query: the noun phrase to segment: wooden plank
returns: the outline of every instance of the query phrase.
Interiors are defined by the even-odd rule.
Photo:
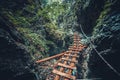
[[[78,51],[84,48],[78,47],[75,48],[68,48],[68,50],[74,51]]]
[[[69,46],[69,48],[76,48],[76,45],[72,45],[74,46]]]
[[[76,63],[79,62],[77,60],[73,60],[64,58],[61,59],[67,61],[68,61]]]
[[[80,48],[76,49],[71,49],[74,51],[82,51],[82,49]]]
[[[73,70],[71,69],[69,69],[68,74],[71,75]],[[75,63],[71,63],[70,66],[75,66]],[[73,57],[72,60],[76,60],[77,59]],[[68,80],[70,79],[66,79],[64,80]],[[77,55],[76,53],[75,55]]]
[[[46,58],[39,60],[36,61],[36,63],[39,63],[47,61],[61,56],[65,54],[67,52],[62,52],[64,53],[59,54]]]
[[[54,79],[55,80],[59,80],[60,79],[60,75],[56,75]],[[64,70],[63,66],[61,69],[60,67],[60,72],[63,72]],[[54,68],[54,70],[55,70],[55,69]]]
[[[55,80],[59,80],[60,78],[59,74],[58,76],[57,74],[54,79]],[[64,70],[63,66],[61,69],[60,67],[60,72],[63,72]],[[67,62],[64,62],[65,65]]]
[[[65,54],[72,53],[78,54],[79,52],[80,51],[75,51],[74,49],[72,50],[67,51],[67,53]]]
[[[78,54],[80,52],[78,51],[74,51],[74,50],[73,48],[73,53]]]
[[[74,48],[68,48],[68,50],[72,50]]]
[[[73,43],[79,43],[80,45],[80,41],[73,41]]]
[[[57,74],[54,79],[55,80],[59,80],[60,78],[59,74],[58,76]],[[63,72],[64,70],[63,66],[62,68],[61,66],[60,71]],[[67,61],[64,61],[63,64],[66,65],[67,63]],[[68,55],[66,58],[67,59],[69,59]],[[68,52],[67,54],[69,54]],[[60,60],[61,60],[61,59],[60,58]]]
[[[55,69],[52,71],[55,75],[56,74],[64,77],[75,80],[76,78],[77,77],[64,73],[59,71]]]
[[[75,40],[80,41],[80,38],[75,38],[72,40],[77,41]]]
[[[74,57],[78,58],[79,56],[67,54],[63,54],[66,56]]]
[[[67,65],[60,63],[58,63],[58,67],[59,66],[71,69],[76,69],[76,67],[74,67]]]
[[[74,52],[71,50],[67,50],[69,51],[65,51],[68,53]]]

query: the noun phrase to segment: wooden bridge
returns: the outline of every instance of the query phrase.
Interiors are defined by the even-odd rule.
[[[59,54],[53,56],[40,60],[36,61],[36,63],[41,63],[49,60],[54,59],[59,57],[60,58],[57,62],[56,65],[55,63],[53,69],[52,74],[54,74],[54,80],[76,80],[77,69],[76,65],[78,62],[78,60],[80,53],[86,46],[84,46],[84,45],[80,43],[80,36],[76,33],[74,33],[73,42],[72,46],[69,46],[68,50]],[[52,79],[48,79],[48,78],[45,80],[50,80]]]

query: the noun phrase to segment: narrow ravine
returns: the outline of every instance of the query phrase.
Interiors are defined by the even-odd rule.
[[[73,36],[74,32],[78,32],[82,44],[87,45],[87,48],[84,49],[77,65],[78,76],[77,74],[78,79],[85,79],[116,80],[120,80],[120,63],[119,65],[120,57],[120,46],[119,48],[120,42],[120,1],[118,0],[22,0],[18,1],[14,0],[2,0],[0,3],[0,80],[46,80],[47,75],[51,74],[51,72],[53,65],[59,59],[54,59],[46,62],[42,64],[36,64],[37,60],[46,58],[52,56],[56,55],[67,50],[72,43]]]

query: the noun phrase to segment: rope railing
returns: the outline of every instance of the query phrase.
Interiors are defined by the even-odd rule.
[[[109,68],[119,76],[120,76],[120,74],[109,62],[108,64],[108,60],[107,62],[104,58],[95,47],[93,43],[92,43],[90,39],[88,39],[87,35],[86,35],[81,26],[80,24],[80,28],[82,33],[86,38],[88,40],[92,47],[98,55],[104,62]]]

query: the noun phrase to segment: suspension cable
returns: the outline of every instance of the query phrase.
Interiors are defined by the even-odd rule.
[[[106,64],[112,71],[113,69],[113,73],[114,71],[119,77],[120,75],[120,73],[113,67],[112,66],[112,65],[107,62],[104,58],[95,47],[91,41],[92,40],[89,40],[87,36],[83,30],[80,24],[80,28],[82,33],[86,38],[88,40],[92,47],[98,55]]]

